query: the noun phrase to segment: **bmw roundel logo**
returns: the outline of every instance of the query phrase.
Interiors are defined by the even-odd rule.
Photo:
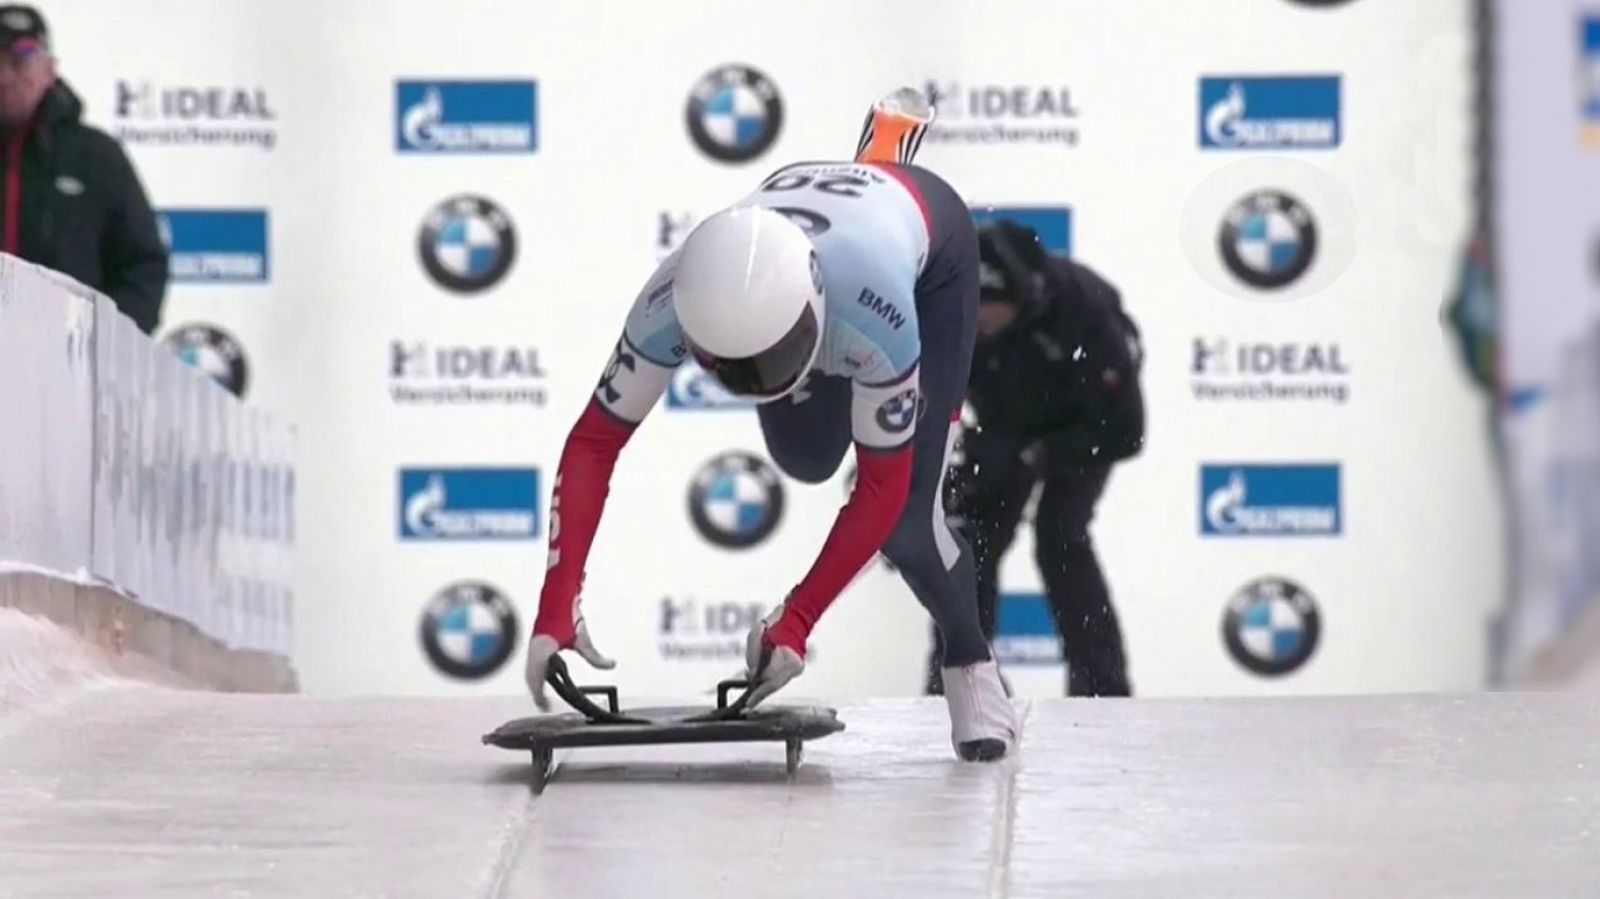
[[[223,329],[207,324],[187,324],[173,331],[164,338],[164,342],[183,362],[210,377],[235,396],[242,398],[248,385],[248,365],[241,345],[235,337]]]
[[[462,581],[447,586],[434,595],[425,609],[420,626],[420,637],[424,651],[431,663],[444,674],[457,679],[476,680],[491,676],[510,658],[517,644],[519,630],[515,611],[509,600],[495,587],[479,581]]]
[[[458,195],[440,202],[428,213],[419,232],[418,250],[423,266],[433,280],[443,288],[460,293],[475,293],[491,287],[500,281],[509,270],[516,256],[517,244],[515,231],[509,216],[492,201],[477,195]]]
[[[746,65],[730,64],[721,66],[702,76],[692,89],[686,107],[686,125],[695,145],[709,157],[726,163],[744,163],[759,157],[771,147],[780,132],[783,121],[783,103],[775,83],[759,70]]]
[[[723,548],[738,549],[749,548],[763,541],[774,531],[781,519],[784,507],[784,492],[778,473],[765,461],[749,452],[729,451],[720,454],[701,466],[692,479],[688,495],[689,514],[698,532],[708,541]]]
[[[1228,269],[1246,284],[1263,289],[1283,288],[1297,280],[1310,268],[1317,250],[1318,230],[1309,208],[1294,197],[1277,190],[1261,190],[1252,193],[1236,202],[1226,213],[1218,234],[1218,245]]]
[[[897,434],[905,432],[914,424],[917,418],[920,405],[917,388],[911,387],[899,393],[882,403],[876,411],[876,422],[881,429],[890,434]]]
[[[1224,640],[1230,654],[1245,669],[1262,676],[1282,676],[1299,669],[1311,656],[1317,647],[1321,631],[1320,614],[1312,595],[1299,585],[1281,577],[1264,577],[1245,585],[1231,597],[1225,611],[1222,626]]]

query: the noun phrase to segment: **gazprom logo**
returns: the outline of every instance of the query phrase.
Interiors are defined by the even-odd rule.
[[[396,151],[403,153],[456,154],[489,153],[534,153],[537,149],[537,84],[533,81],[436,81],[400,80],[395,89]]]
[[[1338,464],[1206,464],[1200,469],[1200,533],[1204,536],[1235,537],[1296,536],[1334,536],[1342,533],[1341,470]]]
[[[1336,75],[1309,76],[1229,76],[1201,78],[1199,89],[1199,144],[1204,149],[1255,150],[1333,149],[1342,142],[1341,111],[1341,77]]]
[[[268,215],[264,209],[165,209],[156,213],[158,231],[169,252],[171,281],[183,283],[261,283],[269,280]]]
[[[529,540],[541,536],[539,472],[536,468],[411,468],[401,469],[398,478],[399,510],[398,534],[401,540]]]

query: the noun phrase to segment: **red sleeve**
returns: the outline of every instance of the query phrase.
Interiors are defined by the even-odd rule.
[[[892,451],[875,450],[857,445],[858,478],[849,500],[841,510],[813,566],[789,596],[785,613],[767,634],[773,644],[785,646],[804,656],[806,641],[821,615],[886,541],[899,520],[907,498],[912,474],[912,447],[909,443]]]
[[[575,636],[578,599],[582,585],[585,563],[594,538],[609,490],[609,483],[617,458],[637,427],[611,415],[592,398],[566,440],[552,491],[547,572],[532,633],[550,635],[564,648],[570,647]]]

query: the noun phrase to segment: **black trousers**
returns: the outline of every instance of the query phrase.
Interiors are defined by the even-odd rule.
[[[975,554],[980,621],[986,640],[995,639],[1000,562],[1012,544],[1032,490],[1041,487],[1034,521],[1035,557],[1059,634],[1068,671],[1066,691],[1071,696],[1131,696],[1121,629],[1089,530],[1096,505],[1110,476],[1110,464],[1079,462],[1070,440],[1049,438],[1032,444],[1002,435],[969,431],[963,441],[964,459],[951,481],[952,504]],[[938,693],[943,649],[937,634],[929,665],[928,692]]]
[[[933,619],[953,666],[963,666],[992,658],[980,621],[973,550],[947,522],[943,486],[957,417],[965,396],[976,334],[979,265],[976,232],[967,206],[950,186],[927,170],[906,167],[928,208],[931,227],[929,260],[914,289],[921,351],[920,385],[924,406],[913,436],[913,475],[903,513],[881,551]],[[851,443],[851,384],[843,377],[814,376],[802,388],[804,400],[783,399],[757,407],[767,451],[781,471],[801,481],[818,484],[834,475]]]

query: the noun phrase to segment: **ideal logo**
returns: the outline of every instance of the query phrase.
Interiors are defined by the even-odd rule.
[[[493,540],[529,540],[541,537],[539,474],[538,468],[504,468],[468,467],[460,468],[401,468],[398,477],[399,503],[399,538],[406,541]]]
[[[1590,11],[1581,16],[1579,26],[1578,74],[1582,141],[1589,149],[1600,150],[1600,11]]]
[[[263,283],[269,280],[268,243],[268,219],[266,210],[244,209],[167,209],[157,213],[158,229],[169,251],[171,281],[179,283]]]
[[[534,153],[537,149],[537,83],[531,80],[446,80],[436,81],[400,80],[395,87],[396,151],[403,153],[447,154],[498,153]]]
[[[388,370],[391,398],[396,404],[433,406],[482,405],[543,407],[548,397],[544,382],[546,376],[536,347],[504,345],[431,345],[425,342],[392,340]]]
[[[1342,531],[1341,496],[1341,470],[1337,464],[1210,464],[1200,467],[1200,533],[1204,536],[1241,537],[1299,536],[1338,536]]]
[[[927,78],[923,87],[926,98],[937,113],[923,139],[937,142],[982,145],[1020,144],[1057,144],[1070,149],[1079,143],[1081,113],[1075,102],[1071,87],[1066,85],[1042,85],[964,84]]]
[[[1351,368],[1342,344],[1334,341],[1276,343],[1237,341],[1224,337],[1194,337],[1189,358],[1192,394],[1199,401],[1273,401],[1346,403],[1350,392]]]
[[[1060,206],[976,206],[971,210],[975,225],[980,226],[998,220],[1010,221],[1033,229],[1039,236],[1042,244],[1048,252],[1070,257],[1073,244],[1073,215],[1070,207]]]
[[[255,146],[267,151],[275,149],[277,112],[270,103],[266,89],[259,86],[231,86],[157,85],[151,82],[120,79],[116,82],[113,131],[116,138],[129,145],[226,147]]]
[[[119,80],[116,86],[115,116],[120,119],[130,118],[192,120],[243,120],[270,121],[277,118],[269,104],[266,91],[259,87],[196,87],[190,86],[158,87],[150,83]]]
[[[1199,143],[1203,149],[1332,149],[1341,144],[1341,77],[1319,76],[1275,76],[1202,77],[1199,86]]]
[[[748,409],[755,408],[753,403],[735,397],[724,389],[692,360],[680,365],[675,371],[667,391],[667,408],[677,410]]]
[[[1003,664],[1039,665],[1058,664],[1062,662],[1061,642],[1046,597],[1040,592],[1003,592],[998,599],[996,636],[993,646],[996,657]]]
[[[658,631],[658,647],[664,659],[683,661],[713,661],[724,662],[744,659],[746,636],[763,615],[763,608],[759,602],[702,602],[693,598],[664,597],[661,601]]]
[[[894,330],[900,330],[905,323],[905,316],[889,302],[878,295],[869,288],[864,287],[858,296],[858,304],[869,309],[875,314],[889,323]]]

